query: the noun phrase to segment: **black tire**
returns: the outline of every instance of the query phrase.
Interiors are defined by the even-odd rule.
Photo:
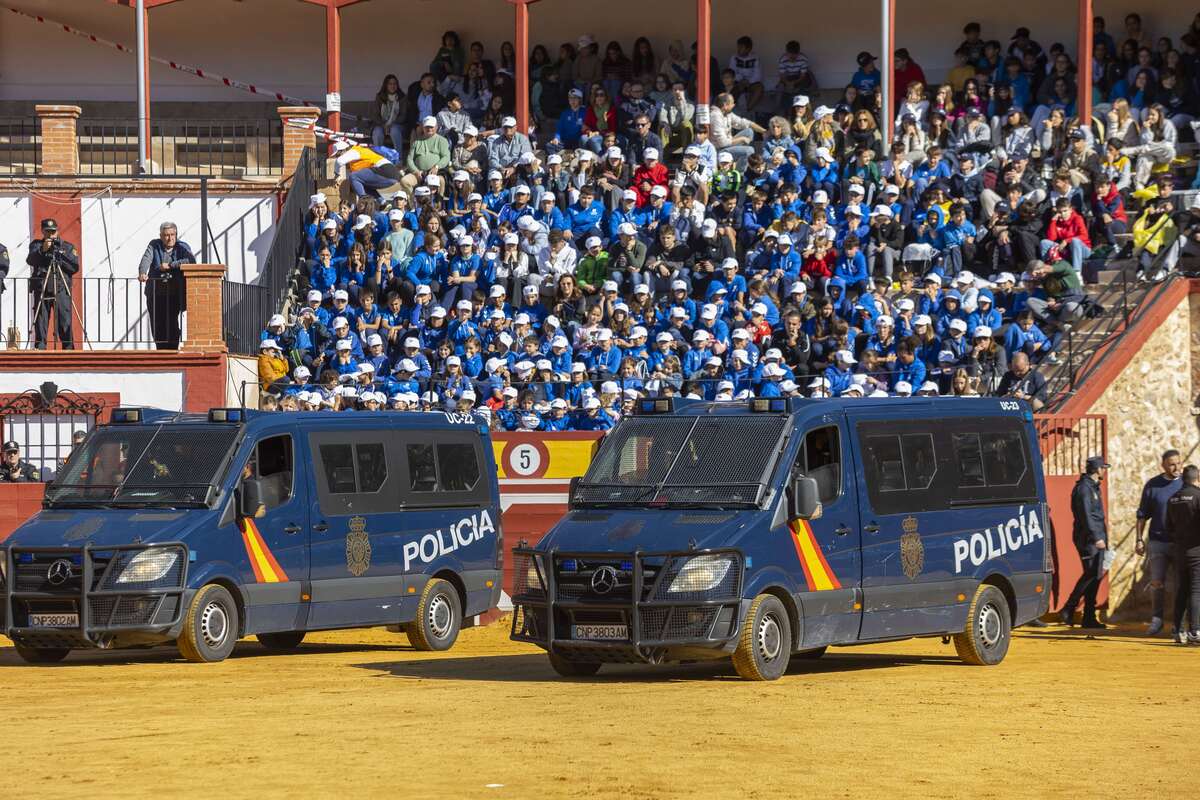
[[[231,654],[238,638],[239,618],[237,604],[228,590],[218,584],[208,584],[196,592],[186,613],[183,630],[177,641],[180,652],[187,660],[198,663],[209,663],[222,661]]]
[[[963,632],[954,635],[953,639],[958,656],[967,664],[982,666],[990,666],[1000,663],[1004,658],[1010,645],[1012,626],[1009,606],[1004,595],[997,587],[987,584],[980,584],[969,607],[966,625]]]
[[[776,596],[768,594],[759,594],[753,601],[744,619],[738,644],[732,658],[735,669],[743,679],[757,681],[776,680],[786,672],[791,655],[792,641],[790,622],[786,608]]]
[[[447,651],[454,643],[461,628],[462,617],[461,602],[455,587],[444,579],[432,579],[426,585],[420,599],[415,619],[405,629],[412,647],[420,651]]]
[[[564,677],[587,677],[595,675],[601,667],[601,662],[590,662],[574,661],[563,657],[555,653],[548,653],[550,663],[555,672]]]
[[[58,663],[65,659],[70,652],[70,648],[45,648],[33,647],[20,644],[13,644],[19,657],[27,663],[32,664],[47,664]]]
[[[289,632],[261,633],[256,635],[257,640],[264,648],[274,651],[291,651],[297,649],[305,637],[305,631],[293,631]]]
[[[826,653],[828,649],[827,645],[818,648],[804,651],[793,654],[793,658],[809,660],[814,660],[822,658]]]

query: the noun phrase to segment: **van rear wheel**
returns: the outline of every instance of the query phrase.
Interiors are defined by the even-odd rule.
[[[594,675],[598,672],[601,666],[600,662],[586,662],[570,660],[555,653],[548,653],[549,660],[552,667],[561,677],[586,677]]]
[[[15,649],[19,657],[27,663],[32,664],[45,664],[58,663],[65,659],[70,652],[70,648],[44,648],[15,644]]]
[[[743,679],[757,681],[776,680],[786,672],[791,654],[792,638],[788,613],[782,602],[774,595],[760,594],[753,600],[744,620],[738,644],[732,658],[735,669]]]
[[[221,662],[231,654],[238,638],[239,620],[237,605],[229,591],[219,584],[208,584],[196,592],[186,613],[183,630],[177,641],[178,648],[186,660],[199,663]]]
[[[289,651],[297,649],[305,637],[305,631],[293,631],[289,632],[261,633],[256,636],[259,642],[264,648],[274,651]]]
[[[416,618],[404,628],[412,645],[418,651],[447,651],[454,643],[461,628],[462,614],[459,596],[454,586],[445,580],[434,578],[427,583],[419,601]]]
[[[997,587],[987,584],[981,584],[976,591],[968,611],[967,621],[964,631],[953,636],[955,647],[960,658],[967,664],[985,666],[998,664],[1005,658],[1011,639],[1011,617],[1007,599]]]

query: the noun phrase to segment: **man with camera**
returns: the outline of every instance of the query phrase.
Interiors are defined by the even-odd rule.
[[[160,225],[160,236],[148,244],[139,265],[139,281],[145,284],[145,296],[156,348],[162,350],[178,350],[181,336],[180,315],[186,308],[186,287],[181,265],[197,263],[190,247],[179,240],[177,226],[172,222],[165,222]]]
[[[34,306],[34,348],[41,350],[46,349],[46,340],[51,310],[55,313],[57,334],[63,349],[74,350],[71,279],[80,269],[79,258],[75,246],[59,237],[58,225],[55,219],[48,218],[41,221],[42,237],[31,242],[26,262],[31,268],[30,289]]]

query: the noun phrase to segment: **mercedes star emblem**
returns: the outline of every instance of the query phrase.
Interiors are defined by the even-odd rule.
[[[618,580],[616,570],[610,566],[602,566],[595,571],[592,575],[590,584],[593,591],[597,594],[607,594],[617,587]]]
[[[49,567],[46,574],[46,578],[49,583],[56,586],[61,585],[70,580],[73,575],[72,565],[70,561],[64,559],[60,559],[53,562]]]

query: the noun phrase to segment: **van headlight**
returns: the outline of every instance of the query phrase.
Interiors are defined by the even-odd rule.
[[[115,583],[120,584],[134,584],[153,583],[162,579],[176,564],[179,558],[179,551],[172,549],[156,548],[141,551],[127,563]]]
[[[669,587],[669,592],[704,592],[712,590],[722,583],[733,564],[733,557],[726,555],[717,555],[713,554],[693,557],[681,568]]]

